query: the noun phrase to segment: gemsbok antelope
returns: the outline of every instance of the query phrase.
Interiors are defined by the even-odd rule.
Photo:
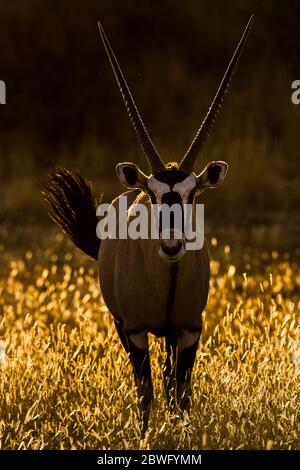
[[[175,237],[171,224],[169,239],[162,237],[162,226],[159,227],[159,237],[152,239],[108,238],[100,241],[96,234],[98,219],[96,215],[97,204],[91,183],[84,180],[79,174],[61,168],[50,175],[43,195],[52,207],[50,215],[80,250],[98,261],[101,291],[105,302],[113,317],[119,337],[132,363],[139,399],[142,421],[142,431],[146,431],[153,395],[147,333],[165,338],[167,356],[164,371],[164,381],[167,399],[171,409],[176,405],[183,411],[189,411],[191,396],[191,375],[202,327],[201,316],[207,302],[209,287],[210,269],[208,252],[205,243],[200,250],[186,250],[184,226],[180,237]],[[206,116],[189,148],[179,164],[174,163],[164,164],[147,131],[103,28],[99,23],[100,34],[115,77],[140,145],[148,163],[150,176],[146,175],[133,163],[119,163],[116,168],[119,179],[128,190],[125,194],[127,198],[127,220],[130,221],[130,208],[138,203],[146,206],[149,212],[152,204],[171,206],[178,203],[182,208],[187,204],[194,204],[195,198],[207,188],[215,188],[223,182],[228,166],[224,161],[211,161],[198,176],[193,171],[199,154],[208,137],[217,115],[243,47],[252,21],[251,17],[244,31]],[[111,203],[117,209],[121,195]]]

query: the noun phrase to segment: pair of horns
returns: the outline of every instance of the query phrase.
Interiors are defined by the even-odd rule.
[[[140,145],[144,153],[152,174],[165,169],[165,165],[162,160],[152,141],[140,115],[131,93],[112,49],[102,26],[99,21],[98,25],[101,37],[122,96],[132,124],[137,136]],[[250,28],[253,17],[253,14],[249,20],[230,62],[207,114],[197,132],[195,137],[179,165],[179,169],[188,173],[192,172],[202,148],[206,142],[222,104],[223,100],[233,74],[234,68],[239,58]]]

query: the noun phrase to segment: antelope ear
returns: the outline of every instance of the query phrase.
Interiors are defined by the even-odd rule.
[[[208,187],[213,188],[217,187],[222,184],[228,169],[228,164],[223,161],[211,161],[205,168],[202,173],[196,176],[197,182],[197,192],[201,192],[203,190]]]
[[[124,162],[126,163],[121,163],[116,166],[116,170],[119,178],[121,182],[124,186],[128,188],[133,189],[139,188],[146,191],[147,190],[148,176],[143,173],[138,167],[138,166],[132,163]]]

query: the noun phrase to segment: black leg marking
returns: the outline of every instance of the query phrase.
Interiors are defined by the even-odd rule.
[[[181,410],[184,411],[184,410],[189,411],[191,402],[192,389],[191,384],[191,379],[192,371],[195,360],[199,339],[193,345],[187,348],[182,349],[178,354],[176,372],[176,377],[177,387],[176,394],[177,402]]]
[[[153,398],[153,391],[151,375],[151,370],[149,349],[143,349],[136,346],[133,342],[129,335],[127,337],[131,362],[133,367],[136,385],[138,391],[138,395],[140,399],[140,408],[142,420],[142,434],[144,434],[147,428],[150,411]]]

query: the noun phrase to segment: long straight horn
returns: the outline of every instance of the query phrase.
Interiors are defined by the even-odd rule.
[[[111,65],[122,96],[130,118],[132,124],[137,136],[140,145],[145,155],[151,171],[153,173],[163,170],[165,166],[160,157],[153,143],[143,122],[122,72],[114,53],[107,38],[102,25],[98,21],[99,32]]]
[[[182,171],[191,172],[196,164],[197,158],[208,138],[223,101],[226,92],[233,74],[234,68],[239,58],[248,34],[253,17],[253,14],[249,20],[241,39],[235,51],[223,78],[207,114],[198,131],[194,139],[182,160],[180,163],[179,167]]]

